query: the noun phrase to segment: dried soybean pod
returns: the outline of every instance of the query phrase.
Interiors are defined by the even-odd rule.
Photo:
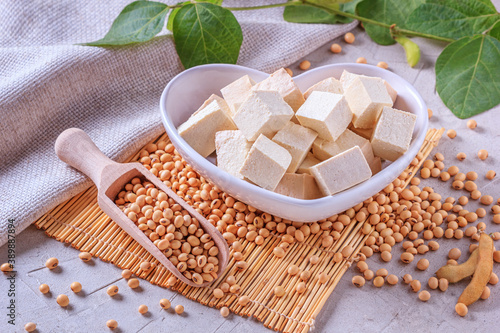
[[[473,275],[477,265],[479,258],[479,254],[477,249],[472,252],[472,253],[467,261],[459,265],[446,265],[440,268],[436,273],[437,279],[443,278],[447,279],[451,283],[455,283],[460,281],[465,278]]]
[[[414,42],[408,38],[404,37],[397,37],[396,40],[400,45],[402,45],[405,51],[408,64],[412,67],[416,66],[418,63],[420,59],[420,50],[418,45]]]
[[[479,299],[491,276],[493,265],[493,249],[494,251],[493,241],[489,235],[482,233],[479,242],[478,250],[479,258],[478,263],[472,279],[459,298],[457,303],[462,303],[468,306]]]

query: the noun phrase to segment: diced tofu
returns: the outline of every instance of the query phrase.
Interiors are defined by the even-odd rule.
[[[281,194],[294,198],[308,200],[315,199],[319,198],[323,196],[321,192],[318,187],[314,177],[308,174],[303,174],[285,173],[285,174],[276,188],[274,192]]]
[[[344,190],[362,182],[370,178],[372,174],[369,166],[360,148],[356,146],[310,168],[311,173],[315,178],[320,189],[324,195],[331,195]]]
[[[241,175],[247,178],[255,184],[268,190],[273,191],[280,181],[291,163],[292,158],[289,152],[284,148],[269,139],[265,135],[261,134],[255,142],[247,155],[244,163],[240,170]]]
[[[304,98],[307,99],[312,92],[314,91],[331,92],[329,93],[343,94],[343,90],[342,85],[340,81],[332,77],[321,81],[310,87],[304,94]]]
[[[241,179],[245,178],[240,174],[240,170],[244,162],[251,147],[251,143],[247,141],[243,134],[238,130],[232,130],[228,131],[220,131],[216,133],[215,140],[217,159],[217,166],[223,170],[236,177]]]
[[[231,119],[223,109],[217,100],[214,100],[205,107],[194,114],[185,122],[178,127],[178,133],[194,150],[204,157],[208,156],[215,151],[215,134],[220,131],[227,130],[236,130],[237,128]]]
[[[319,137],[326,140],[335,141],[345,130],[351,121],[352,117],[352,113],[346,100],[343,95],[326,92],[314,91],[309,96],[307,100],[296,113],[296,117],[302,126],[307,127],[317,132]]]
[[[392,107],[393,103],[382,80],[379,78],[364,77],[360,76],[353,80],[353,81],[345,91],[345,97],[353,114],[353,125],[358,128],[373,128],[384,106]]]
[[[285,127],[276,133],[272,140],[284,148],[288,150],[292,157],[292,160],[287,170],[287,173],[295,173],[299,166],[303,161],[317,136],[317,133],[312,130],[296,124],[292,122],[288,122]]]
[[[269,77],[253,86],[252,90],[271,90],[278,91],[284,101],[290,105],[293,111],[297,111],[304,102],[304,98],[300,90],[293,80],[291,76],[287,73],[285,69],[281,68],[269,76]]]
[[[231,113],[229,107],[224,99],[219,96],[215,94],[212,94],[198,109],[198,110],[193,113],[191,117],[195,115],[202,110],[208,105],[214,101],[216,101],[217,102],[219,107],[231,117]]]
[[[383,80],[384,84],[385,85],[389,95],[391,98],[394,104],[396,100],[398,95],[397,92],[387,81]]]
[[[367,77],[367,76],[355,74],[344,70],[342,73],[342,74],[339,81],[341,82],[342,86],[344,91],[346,91],[349,86],[351,85],[354,80],[355,79],[360,76]]]
[[[349,86],[353,81],[355,78],[360,77],[369,77],[371,76],[360,75],[351,73],[345,70],[344,70],[341,76],[340,81],[342,85],[344,91],[346,91]],[[397,91],[393,89],[391,85],[386,81],[380,78],[383,82],[393,102],[394,103],[397,97]]]
[[[313,154],[309,152],[304,160],[300,165],[296,172],[300,174],[305,173],[310,174],[310,172],[309,168],[312,166],[317,164],[321,162],[320,160],[315,157],[314,156]]]
[[[381,158],[377,156],[376,156],[370,161],[367,160],[367,161],[369,165],[372,172],[372,175],[374,175],[381,171],[382,169]]]
[[[252,91],[241,105],[237,112],[233,118],[235,124],[242,132],[249,141],[255,141],[261,133],[269,137],[273,136],[288,123],[294,114],[292,109],[283,99],[277,91],[260,91]]]
[[[371,141],[374,153],[385,160],[394,161],[401,156],[408,150],[411,140],[417,116],[411,113],[395,109],[388,107],[384,107],[381,114],[372,136]]]
[[[369,129],[357,128],[351,123],[348,128],[350,130],[360,136],[366,139],[370,140],[373,132],[373,128]]]
[[[221,89],[222,94],[229,107],[231,116],[233,116],[237,111],[239,107],[248,96],[252,88],[255,83],[255,81],[247,75],[246,75],[233,82]]]
[[[316,139],[313,144],[313,153],[315,157],[322,161],[334,156],[342,152],[352,148],[356,146],[359,146],[365,157],[368,162],[374,159],[374,154],[371,146],[370,141],[356,134],[348,129],[346,129],[339,137],[336,141],[328,141],[320,139]]]

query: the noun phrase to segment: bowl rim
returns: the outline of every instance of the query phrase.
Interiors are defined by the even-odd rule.
[[[362,72],[365,69],[382,73],[397,80],[402,80],[406,86],[405,88],[410,90],[412,94],[416,99],[418,105],[415,106],[415,110],[420,110],[420,113],[416,112],[417,117],[415,129],[419,123],[421,130],[417,136],[412,135],[412,141],[408,150],[399,158],[366,181],[360,183],[347,189],[332,195],[316,199],[307,200],[294,198],[273,192],[260,187],[240,179],[230,174],[219,168],[194,150],[183,138],[178,135],[177,130],[166,109],[166,103],[167,97],[172,86],[184,76],[190,74],[194,71],[207,70],[205,69],[213,70],[233,68],[245,71],[249,75],[253,74],[260,75],[264,74],[268,76],[269,74],[255,69],[243,66],[230,64],[214,64],[202,65],[191,68],[184,71],[175,76],[166,86],[163,91],[160,100],[160,111],[163,124],[170,139],[174,146],[177,144],[183,150],[193,158],[196,158],[198,162],[204,169],[205,173],[212,174],[221,172],[225,173],[225,177],[229,177],[230,182],[245,191],[254,192],[258,195],[264,195],[269,197],[278,202],[289,204],[306,208],[314,204],[324,204],[333,200],[339,200],[353,192],[358,188],[371,183],[376,183],[378,179],[387,178],[393,169],[399,167],[403,164],[405,165],[401,172],[409,165],[420,149],[424,141],[428,127],[427,106],[423,99],[413,85],[400,76],[388,70],[371,65],[352,63],[337,63],[318,67],[307,71],[293,77],[295,81],[298,77],[310,75],[316,72],[340,68],[349,67],[357,69]],[[361,75],[373,76],[374,75],[360,74]],[[385,181],[386,185],[390,183]]]

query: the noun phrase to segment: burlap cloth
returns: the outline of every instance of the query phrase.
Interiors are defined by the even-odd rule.
[[[0,8],[0,246],[6,242],[8,219],[13,219],[17,234],[45,212],[91,185],[90,180],[58,160],[52,147],[59,133],[70,127],[79,127],[87,132],[105,154],[118,161],[122,161],[134,151],[163,131],[158,106],[161,93],[168,82],[182,70],[171,36],[167,31],[152,41],[142,45],[108,49],[79,46],[73,44],[96,40],[104,36],[114,19],[130,0],[103,1],[99,0],[54,0],[40,1],[18,0],[1,0]],[[238,64],[269,72],[294,62],[330,40],[352,29],[356,23],[344,25],[316,25],[287,23],[282,18],[282,8],[234,12],[242,27],[244,39]],[[253,5],[272,3],[269,1],[227,1],[224,6]]]

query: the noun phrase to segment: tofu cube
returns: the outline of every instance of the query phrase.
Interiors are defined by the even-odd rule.
[[[230,116],[231,116],[231,112],[225,100],[219,96],[215,94],[212,94],[198,109],[198,110],[193,113],[192,116],[196,115],[196,114],[202,110],[208,105],[214,101],[216,101],[217,102],[219,107]]]
[[[366,139],[370,140],[374,129],[373,128],[369,129],[357,128],[351,123],[348,128],[350,130],[360,136]]]
[[[372,172],[372,176],[376,174],[382,170],[382,167],[381,158],[377,156],[375,156],[371,161],[367,161],[369,165]]]
[[[387,81],[383,80],[383,81],[388,93],[392,100],[393,104],[394,104],[396,100],[398,95],[397,92]]]
[[[310,150],[314,141],[317,137],[317,133],[310,129],[303,127],[292,122],[288,122],[285,127],[276,133],[272,140],[284,148],[288,150],[292,157],[292,160],[287,170],[287,173],[295,173],[298,168],[303,161]]]
[[[215,151],[215,134],[220,131],[227,130],[236,130],[237,128],[227,113],[223,109],[217,100],[214,100],[205,107],[194,114],[185,122],[178,127],[178,133],[194,150],[204,157],[208,156]]]
[[[329,93],[343,94],[343,90],[342,85],[340,81],[332,77],[321,81],[310,87],[304,94],[304,98],[307,99],[312,92],[314,91],[331,92]]]
[[[344,91],[346,91],[355,78],[360,77],[369,77],[369,76],[354,74],[344,70],[341,76],[340,81],[342,85]],[[393,102],[394,103],[397,97],[397,91],[393,89],[391,85],[386,81],[382,79],[381,79],[383,82]]]
[[[300,174],[305,173],[310,174],[310,167],[317,164],[321,162],[322,161],[318,159],[310,152],[309,151],[306,157],[302,163],[300,165],[296,172]]]
[[[236,177],[242,179],[244,179],[240,172],[242,166],[252,145],[246,139],[240,130],[229,130],[227,131],[220,131],[216,133],[215,140],[217,159],[217,166],[223,170]]]
[[[352,113],[346,100],[343,95],[326,92],[314,91],[309,95],[307,100],[296,113],[296,117],[302,126],[309,128],[317,132],[320,138],[331,141],[335,141],[346,129],[352,119]]]
[[[360,148],[356,146],[310,168],[311,173],[315,178],[320,189],[324,195],[331,195],[337,193],[362,182],[370,178],[372,174],[369,166]]]
[[[314,177],[308,174],[285,173],[285,174],[276,188],[274,192],[298,199],[309,200],[315,199],[319,198],[323,196],[322,192],[319,189],[316,182]]]
[[[261,134],[251,148],[240,170],[240,174],[255,184],[265,189],[272,191],[276,188],[291,163],[292,158],[289,152],[284,148],[269,139],[265,135]]]
[[[370,141],[356,134],[347,128],[339,137],[336,141],[327,141],[319,138],[314,141],[312,150],[315,157],[322,161],[334,156],[340,153],[356,146],[359,146],[368,162],[374,158],[374,156]]]
[[[394,161],[401,156],[408,150],[411,140],[417,116],[411,113],[395,109],[388,107],[384,107],[381,114],[372,136],[371,141],[373,149],[375,155],[390,161]]]
[[[353,114],[353,125],[358,128],[373,128],[383,107],[386,106],[392,107],[393,103],[382,80],[379,78],[364,77],[360,76],[355,78],[345,92],[345,97]]]
[[[293,110],[283,99],[277,91],[252,91],[241,105],[237,112],[233,118],[235,124],[242,132],[249,141],[254,141],[262,134],[271,137],[288,123],[294,114]]]
[[[278,91],[279,93],[286,103],[288,103],[294,112],[298,110],[305,100],[300,90],[293,80],[291,76],[287,73],[285,69],[281,68],[269,76],[269,77],[253,86],[252,90],[271,90]]]
[[[240,106],[250,93],[252,88],[255,84],[255,81],[247,75],[246,75],[233,82],[221,89],[222,94],[229,107],[231,116],[234,116]]]

